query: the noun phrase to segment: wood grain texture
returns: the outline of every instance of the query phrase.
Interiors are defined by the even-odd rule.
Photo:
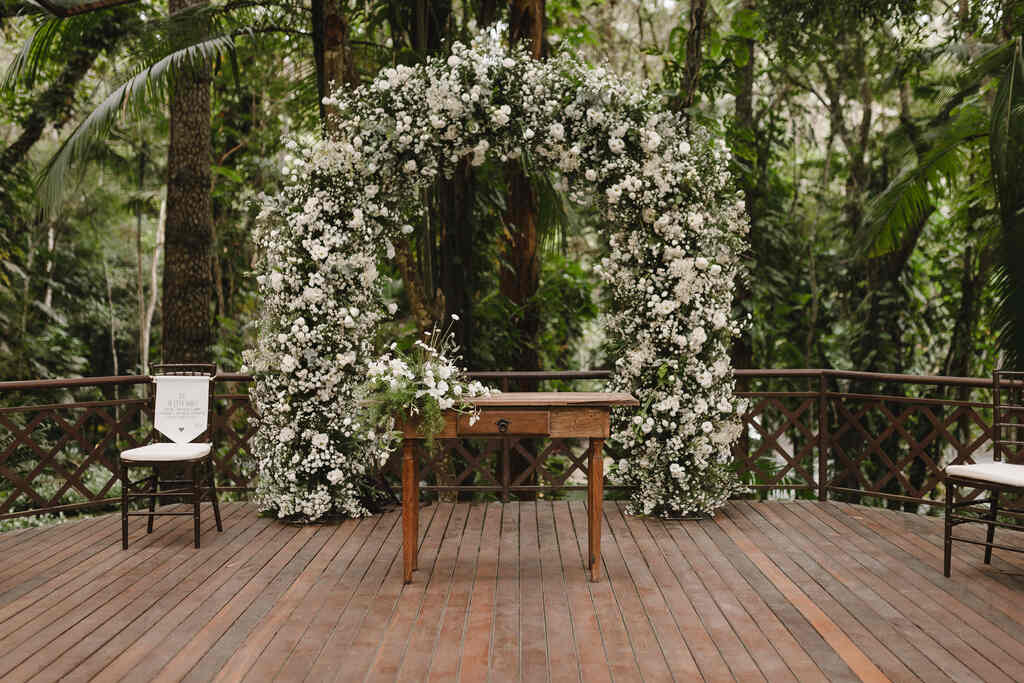
[[[468,399],[479,408],[545,407],[562,406],[638,406],[639,402],[631,395],[627,393],[597,392],[506,392]]]
[[[166,518],[147,536],[144,517],[131,520],[139,540],[122,552],[118,514],[5,537],[0,563],[8,590],[0,594],[0,678],[6,681],[274,681],[278,680],[499,681],[705,680],[710,681],[1019,681],[1024,665],[1024,573],[1015,555],[995,553],[992,566],[983,565],[983,552],[958,553],[954,580],[942,577],[942,520],[841,503],[732,501],[711,520],[679,522],[629,516],[621,502],[604,501],[602,581],[590,582],[588,553],[590,512],[584,500],[424,505],[415,536],[422,552],[415,583],[403,584],[402,514],[396,509],[368,519],[301,527],[258,516],[251,503],[224,504],[224,530],[195,550],[190,517]],[[31,557],[45,567],[41,577],[33,575]],[[1024,534],[1007,532],[1007,540],[1024,541]],[[214,522],[204,514],[204,533]]]

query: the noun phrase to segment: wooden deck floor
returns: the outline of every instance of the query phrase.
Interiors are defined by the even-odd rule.
[[[616,503],[606,504],[603,581],[588,583],[583,564],[586,517],[582,503],[541,502],[500,505],[439,504],[423,508],[420,568],[412,585],[401,585],[399,512],[335,525],[295,527],[258,517],[251,504],[227,504],[224,533],[212,531],[212,515],[204,513],[203,549],[192,549],[190,518],[159,518],[156,533],[146,537],[142,518],[133,518],[131,550],[121,551],[118,515],[0,535],[0,681],[39,680],[464,681],[671,680],[807,681],[836,680],[1007,681],[1024,679],[1024,556],[997,552],[992,567],[982,566],[980,547],[955,547],[953,579],[941,576],[941,521],[864,507],[832,503],[730,503],[713,521],[665,522],[627,517]]]

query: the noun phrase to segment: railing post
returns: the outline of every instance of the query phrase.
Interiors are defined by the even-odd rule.
[[[823,501],[827,500],[828,487],[827,482],[827,453],[829,445],[827,410],[827,388],[825,374],[822,370],[819,374],[818,399],[818,433],[817,437],[818,461],[818,480],[817,484],[818,500]]]

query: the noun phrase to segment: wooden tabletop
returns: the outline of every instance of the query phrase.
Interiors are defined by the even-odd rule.
[[[470,398],[469,402],[480,408],[537,407],[564,406],[636,406],[640,405],[638,400],[628,393],[594,392],[504,392],[489,396]]]

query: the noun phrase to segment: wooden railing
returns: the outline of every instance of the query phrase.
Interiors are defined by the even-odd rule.
[[[119,500],[118,455],[121,450],[151,442],[156,437],[152,427],[152,402],[147,398],[150,385],[146,377],[125,376],[68,379],[0,382],[0,519],[45,513],[56,513],[111,504]],[[238,390],[251,380],[247,375],[219,374],[216,379],[213,414],[211,420],[218,485],[226,490],[243,491],[250,488],[254,472],[247,452],[256,425],[247,393]]]
[[[822,370],[736,370],[738,394],[749,400],[744,434],[733,450],[738,474],[761,496],[784,495],[851,500],[884,499],[911,509],[938,499],[944,465],[986,459],[990,453],[991,379],[916,376]],[[151,404],[146,397],[146,377],[129,376],[73,379],[0,382],[0,442],[0,519],[107,505],[118,500],[117,452],[152,440]],[[434,491],[487,491],[505,498],[515,494],[551,493],[581,487],[585,476],[584,444],[548,439],[509,440],[473,443],[446,442],[421,470]],[[251,488],[255,474],[248,444],[257,424],[245,390],[250,376],[222,372],[217,378],[213,432],[219,484],[239,492]],[[475,377],[506,390],[526,387],[553,389],[600,385],[610,374],[606,371],[473,373]],[[1010,458],[1024,463],[1020,452]]]

